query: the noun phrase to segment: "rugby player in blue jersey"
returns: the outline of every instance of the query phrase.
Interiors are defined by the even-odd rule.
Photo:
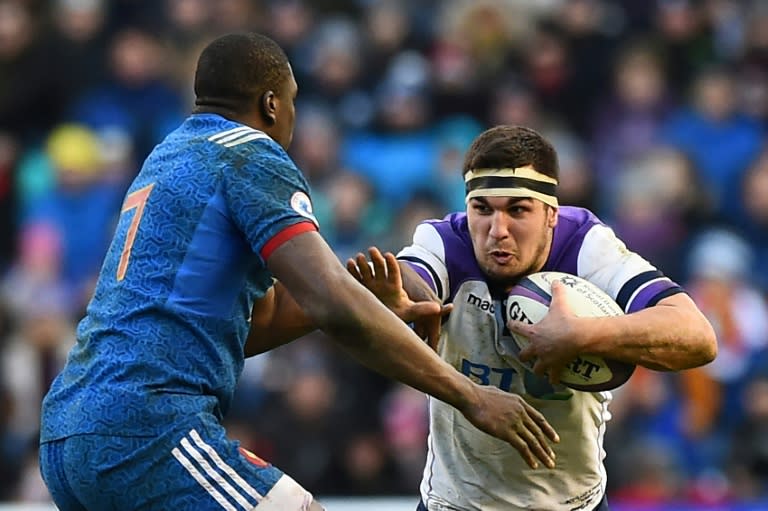
[[[94,293],[65,366],[43,401],[40,458],[42,475],[60,510],[318,510],[323,508],[295,480],[227,438],[220,422],[229,406],[246,354],[258,353],[319,327],[362,363],[455,407],[472,425],[511,444],[530,466],[555,466],[549,443],[558,437],[541,415],[519,396],[474,383],[438,357],[410,329],[347,272],[319,234],[306,181],[286,153],[292,137],[297,86],[285,54],[272,40],[254,33],[225,35],[212,42],[200,55],[195,78],[196,107],[193,114],[152,151],[130,188]],[[405,319],[420,306],[412,303],[398,312]],[[440,306],[426,304],[438,315]]]
[[[644,259],[627,248],[607,225],[586,209],[560,205],[557,198],[558,162],[554,147],[534,130],[517,126],[498,126],[481,133],[471,144],[463,164],[467,209],[438,220],[426,220],[415,229],[413,243],[400,251],[397,257],[370,249],[371,267],[363,254],[348,262],[348,270],[393,308],[400,301],[431,299],[454,306],[437,337],[435,318],[430,318],[434,347],[444,360],[481,383],[523,396],[541,412],[560,434],[560,443],[554,447],[558,465],[552,470],[530,470],[512,448],[468,426],[465,419],[438,400],[430,399],[430,433],[418,511],[509,511],[524,510],[573,511],[607,511],[603,441],[611,392],[578,392],[558,383],[561,370],[580,354],[593,354],[659,370],[674,371],[706,364],[716,356],[716,339],[711,325],[684,291]],[[534,325],[511,321],[505,324],[501,314],[505,293],[524,275],[540,271],[559,271],[584,277],[611,295],[627,314],[615,317],[579,318],[570,310],[559,282],[553,284],[551,306],[547,315]],[[510,342],[507,327],[531,340],[518,356],[505,343]],[[531,372],[522,362],[536,360]]]

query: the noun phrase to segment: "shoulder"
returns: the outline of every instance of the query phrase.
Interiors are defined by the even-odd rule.
[[[558,209],[558,225],[564,223],[571,230],[577,230],[585,227],[589,228],[595,225],[604,224],[591,210],[585,208],[570,206],[560,206]]]
[[[468,229],[466,215],[465,213],[452,213],[441,219],[431,219],[421,222],[417,227],[414,233],[414,243],[428,247],[428,248],[437,246],[444,247],[446,252],[451,252],[461,247],[471,247],[471,241]]]
[[[285,163],[293,165],[292,161],[285,150],[266,133],[244,125],[239,125],[205,135],[205,142],[218,148],[221,155],[226,158],[252,158],[257,155],[257,161],[262,160]]]
[[[586,259],[604,262],[618,258],[622,258],[628,251],[624,245],[616,236],[612,229],[588,209],[564,206],[559,208],[558,215],[558,223],[555,228],[553,240],[549,258],[545,269],[552,271],[561,271],[580,275],[583,271],[583,267]]]

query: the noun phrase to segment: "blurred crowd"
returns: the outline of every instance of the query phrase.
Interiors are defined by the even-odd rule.
[[[461,159],[474,135],[495,124],[524,124],[545,133],[559,152],[561,168],[560,202],[593,208],[634,249],[686,287],[719,332],[719,358],[707,367],[676,374],[640,370],[615,395],[606,440],[611,502],[653,503],[679,500],[717,504],[768,497],[768,4],[763,0],[229,0],[0,0],[0,501],[46,501],[47,495],[36,468],[39,403],[70,347],[114,227],[124,192],[147,153],[191,110],[193,69],[200,50],[214,36],[237,30],[259,30],[275,38],[289,54],[299,86],[297,127],[290,154],[310,180],[321,230],[342,260],[373,244],[394,251],[407,244],[416,222],[464,208]],[[425,453],[427,422],[424,396],[363,369],[316,334],[247,362],[228,425],[231,435],[320,495],[416,495]]]

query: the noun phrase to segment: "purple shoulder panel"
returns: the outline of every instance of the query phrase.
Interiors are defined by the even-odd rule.
[[[440,221],[430,221],[442,238],[445,252],[445,261],[448,273],[450,292],[446,303],[453,301],[455,294],[462,282],[469,280],[485,280],[485,277],[476,261],[468,228],[466,213],[459,212],[450,214]]]
[[[568,206],[561,206],[558,211],[558,222],[554,230],[554,236],[551,250],[543,271],[559,271],[573,274],[577,274],[577,263],[580,250],[587,232],[595,225],[603,223],[588,209]]]

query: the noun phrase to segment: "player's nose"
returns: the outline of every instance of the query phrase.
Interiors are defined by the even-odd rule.
[[[506,238],[509,234],[509,230],[506,222],[505,215],[501,212],[494,212],[490,218],[489,235],[494,238]]]

